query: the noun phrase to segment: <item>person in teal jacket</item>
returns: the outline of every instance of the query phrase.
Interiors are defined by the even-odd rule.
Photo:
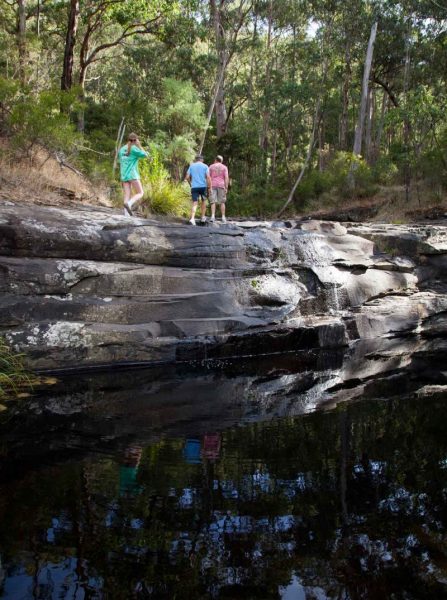
[[[128,214],[132,216],[135,209],[143,197],[144,193],[139,174],[138,165],[139,160],[148,156],[147,152],[143,149],[137,136],[134,132],[128,135],[128,143],[119,150],[118,157],[120,165],[120,176],[122,184],[124,197],[124,215]],[[132,196],[132,188],[135,192]]]

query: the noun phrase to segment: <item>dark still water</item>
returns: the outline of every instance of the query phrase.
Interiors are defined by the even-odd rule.
[[[372,354],[355,369],[356,357],[333,355],[273,357],[210,369],[186,367],[70,377],[13,409],[1,424],[0,505],[1,598],[76,599],[268,599],[447,598],[447,393],[430,354],[399,355],[394,345]]]

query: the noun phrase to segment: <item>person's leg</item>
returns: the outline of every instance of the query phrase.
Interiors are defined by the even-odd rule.
[[[127,216],[130,214],[126,208],[126,206],[128,203],[129,199],[131,195],[131,186],[130,182],[126,181],[122,182],[123,195],[123,199],[124,207],[123,212],[124,210],[124,215]]]
[[[144,191],[140,180],[131,180],[131,185],[135,191],[135,192],[128,201],[128,205],[131,211],[135,210],[143,197]]]
[[[215,221],[216,201],[217,200],[216,195],[216,188],[212,188],[210,196],[211,214],[211,221]]]
[[[195,216],[198,205],[198,201],[194,201],[192,204],[191,218],[194,218]]]
[[[220,202],[220,206],[222,222],[226,223],[226,193],[225,189],[222,188],[220,191],[220,199],[219,197]]]
[[[192,225],[196,225],[195,218],[195,216],[198,204],[199,194],[197,190],[197,188],[192,188],[191,191],[191,197],[192,201],[191,210],[191,216],[189,221]]]
[[[207,204],[207,200],[205,196],[202,196],[201,207],[201,221],[204,222],[206,221],[206,214]]]

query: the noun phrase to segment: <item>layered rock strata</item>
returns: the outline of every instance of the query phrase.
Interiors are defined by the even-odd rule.
[[[25,353],[29,367],[41,369],[78,368],[88,366],[220,358],[312,348],[337,348],[354,341],[414,332],[429,337],[444,336],[447,311],[445,268],[447,264],[447,228],[443,224],[411,227],[368,224],[343,224],[317,221],[221,224],[195,228],[178,223],[126,218],[106,209],[92,208],[65,209],[4,203],[0,204],[0,333],[16,350]]]

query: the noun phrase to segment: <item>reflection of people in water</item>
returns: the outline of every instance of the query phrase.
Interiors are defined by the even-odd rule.
[[[201,443],[200,439],[194,438],[189,438],[185,440],[185,444],[183,450],[183,454],[185,461],[189,464],[201,464]]]
[[[213,461],[218,459],[220,454],[221,444],[221,434],[217,432],[213,433],[208,433],[204,435],[203,440],[203,446],[202,455],[203,457]]]
[[[205,433],[201,441],[199,438],[189,438],[185,440],[185,445],[183,450],[183,454],[186,462],[190,464],[200,464],[203,458],[213,462],[219,458],[221,446],[221,434],[217,432],[213,433]]]
[[[140,488],[137,482],[138,469],[142,455],[142,447],[138,446],[130,446],[125,449],[123,459],[120,465],[119,476],[119,487],[120,495],[133,495],[139,492]]]

